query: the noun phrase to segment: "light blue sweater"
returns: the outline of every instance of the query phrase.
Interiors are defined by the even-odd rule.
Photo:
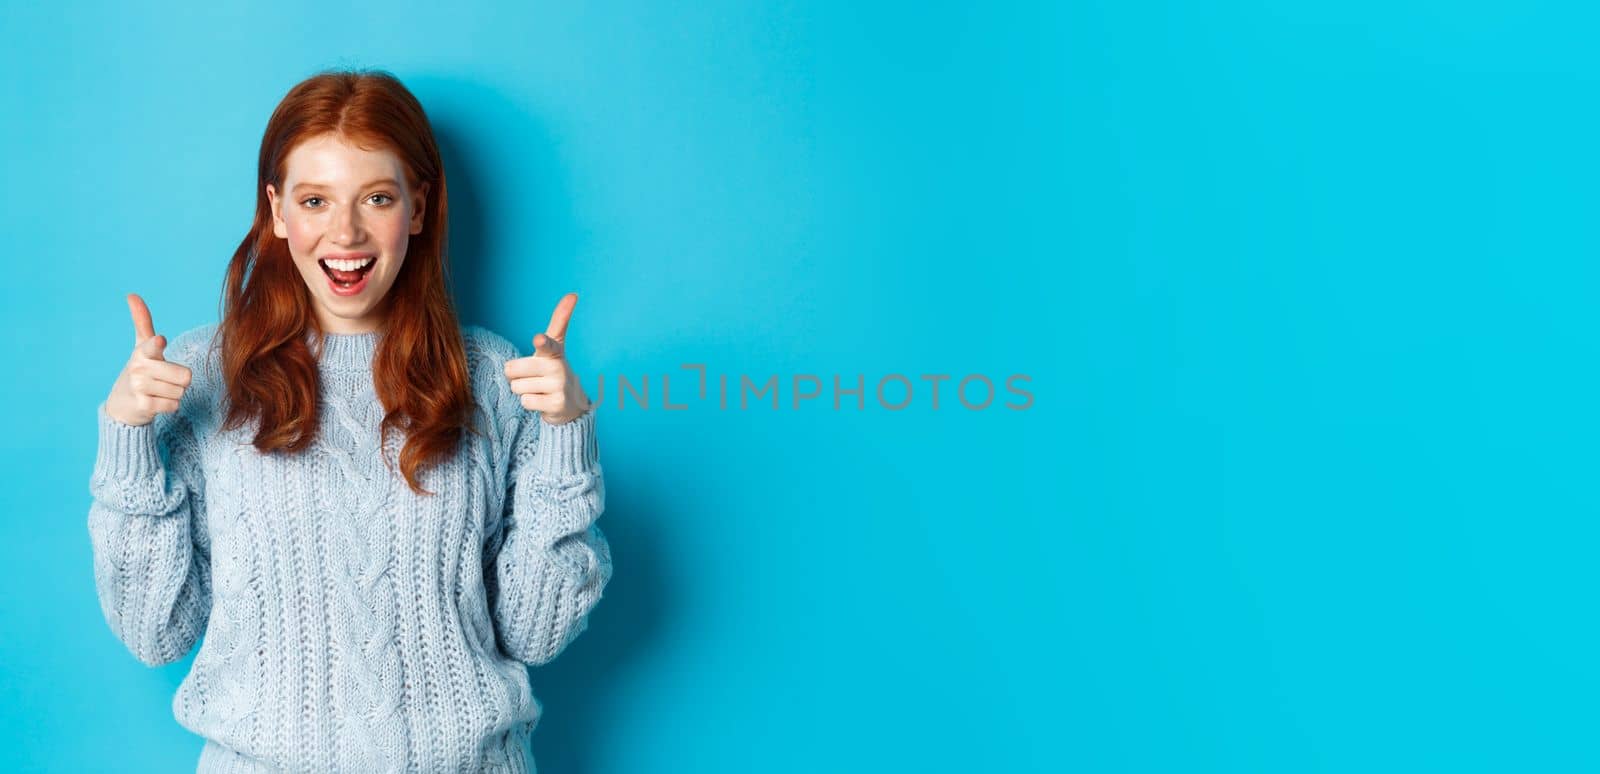
[[[605,504],[592,411],[566,424],[550,425],[512,394],[502,364],[520,354],[509,341],[479,326],[462,327],[474,399],[486,437],[466,434],[457,455],[420,478],[433,497],[416,495],[379,457],[379,425],[384,411],[374,392],[371,368],[380,333],[328,335],[321,359],[322,422],[314,445],[300,456],[262,455],[251,446],[253,427],[220,433],[222,386],[212,323],[184,332],[169,344],[165,359],[190,367],[194,376],[177,412],[138,427],[121,424],[99,407],[99,441],[88,521],[99,601],[111,630],[141,662],[153,666],[180,660],[206,635],[171,704],[178,723],[204,738],[200,772],[525,772],[524,747],[544,708],[532,695],[526,665],[550,661],[581,633],[612,574],[610,548],[595,522]],[[392,432],[386,451],[394,464],[405,436]]]

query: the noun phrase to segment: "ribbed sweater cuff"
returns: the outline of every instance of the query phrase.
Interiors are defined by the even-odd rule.
[[[536,420],[540,423],[538,445],[534,461],[535,473],[542,475],[561,476],[593,472],[598,468],[598,450],[594,427],[596,406],[591,406],[585,413],[565,423],[554,425],[543,420],[542,415]]]
[[[103,401],[98,407],[99,441],[95,466],[95,475],[98,480],[127,485],[163,475],[164,469],[157,445],[155,422],[139,426],[127,425],[110,416],[106,410],[106,405]]]

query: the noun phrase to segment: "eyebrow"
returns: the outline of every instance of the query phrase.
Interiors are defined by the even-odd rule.
[[[391,178],[381,178],[364,184],[361,188],[367,188],[379,185],[386,185],[398,187],[399,183],[395,180]],[[330,188],[327,184],[315,182],[299,182],[291,190],[291,192],[298,191],[303,188]]]

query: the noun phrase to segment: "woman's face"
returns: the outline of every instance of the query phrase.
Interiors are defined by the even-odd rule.
[[[382,302],[405,260],[410,235],[421,233],[427,184],[414,191],[407,187],[404,167],[392,151],[364,151],[328,133],[302,142],[289,153],[282,193],[269,183],[266,188],[273,212],[275,236],[286,239],[296,267],[309,287],[323,331],[330,333],[363,333],[378,330],[382,321]],[[339,269],[354,269],[360,274],[339,275]],[[338,280],[358,277],[354,283],[342,284]]]

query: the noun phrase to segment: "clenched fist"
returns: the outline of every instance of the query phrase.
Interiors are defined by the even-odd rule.
[[[563,424],[582,415],[591,405],[578,378],[564,357],[564,342],[567,326],[577,301],[576,293],[568,293],[558,303],[545,333],[534,336],[535,355],[508,360],[504,367],[513,393],[520,395],[524,408],[541,412],[544,421],[553,425]]]
[[[158,413],[175,413],[192,378],[191,369],[180,364],[165,362],[163,352],[168,340],[155,334],[150,313],[144,301],[137,294],[128,294],[127,299],[136,332],[134,352],[117,379],[106,402],[106,412],[114,419],[126,425],[139,426],[150,424]]]

